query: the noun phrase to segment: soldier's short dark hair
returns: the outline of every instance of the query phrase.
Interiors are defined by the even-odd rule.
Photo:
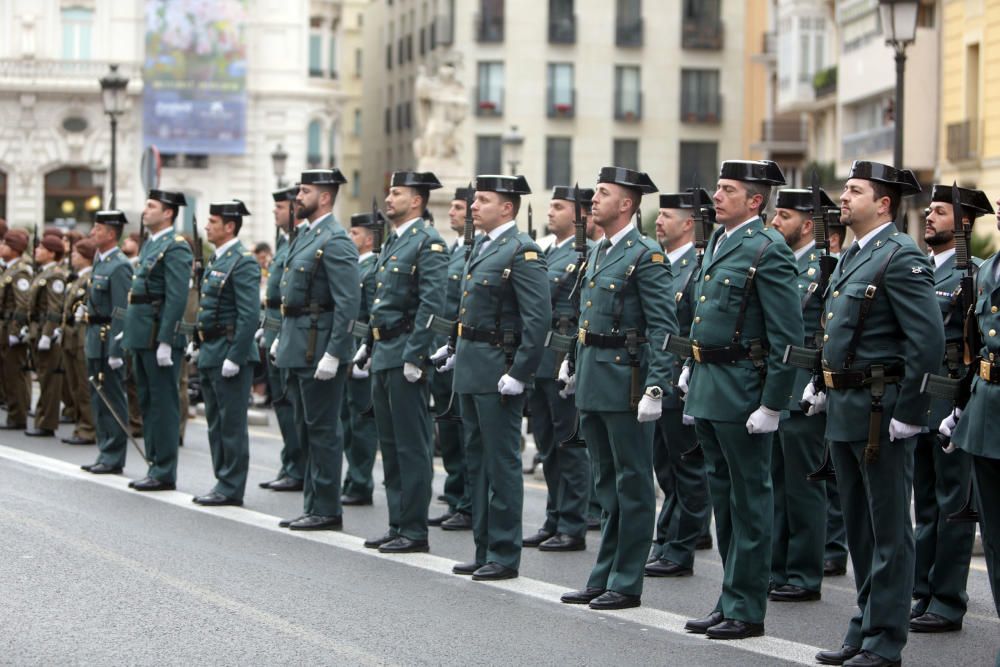
[[[335,202],[339,192],[339,185],[334,184],[328,185],[321,185],[317,184],[311,186],[314,187],[320,192],[328,192],[331,196],[331,203]]]
[[[429,203],[430,191],[428,188],[420,187],[410,187],[417,196],[421,197],[423,204],[422,208],[426,209]]]
[[[747,199],[750,199],[757,195],[762,195],[762,202],[757,212],[761,213],[766,210],[772,190],[772,186],[763,183],[755,182],[748,182],[744,181],[743,184],[747,194]]]
[[[888,197],[890,200],[889,210],[890,218],[895,220],[897,214],[900,198],[898,188],[876,181],[869,181],[872,187],[874,200],[877,201],[884,197]]]
[[[255,245],[253,252],[254,254],[267,253],[273,252],[270,246],[267,242],[260,242]]]
[[[521,196],[516,194],[501,193],[497,193],[502,204],[505,201],[511,202],[513,209],[512,217],[517,218],[521,204]]]
[[[241,229],[243,223],[242,221],[242,217],[227,217],[223,216],[222,218],[223,225],[229,223],[233,223],[235,226],[235,230],[234,235],[238,235]]]

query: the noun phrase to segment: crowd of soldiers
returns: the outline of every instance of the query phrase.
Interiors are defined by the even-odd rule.
[[[647,174],[618,167],[601,168],[594,188],[559,186],[551,192],[546,227],[555,240],[543,250],[516,222],[531,186],[521,176],[481,176],[453,193],[448,216],[457,240],[445,243],[427,215],[429,197],[442,186],[433,173],[395,172],[382,210],[357,213],[345,229],[331,215],[344,176],[335,168],[303,171],[298,185],[272,193],[278,240],[261,304],[259,264],[237,238],[248,209],[238,200],[210,204],[205,237],[216,248],[208,262],[175,228],[184,195],[155,189],[148,194],[134,263],[122,253],[123,212],[99,211],[90,237],[78,240],[47,232],[34,245],[34,266],[24,255],[30,240],[22,229],[5,230],[2,244],[3,386],[8,429],[26,428],[31,371],[41,384],[31,436],[53,436],[63,401],[77,423],[69,444],[98,443],[99,457],[84,469],[95,474],[121,474],[130,439],[148,465],[148,475],[129,484],[137,491],[175,490],[183,417],[179,375],[188,360],[198,368],[216,485],[193,502],[206,506],[243,505],[249,462],[247,408],[255,367],[263,358],[283,445],[280,471],[263,489],[303,492],[303,514],[279,522],[291,530],[340,530],[345,507],[373,504],[375,454],[381,452],[388,517],[385,532],[364,544],[386,554],[429,551],[429,527],[472,531],[474,552],[452,570],[478,581],[517,578],[524,546],[552,552],[585,550],[588,527],[601,531],[595,564],[582,589],[561,596],[563,602],[604,610],[639,607],[645,578],[690,576],[712,516],[725,574],[716,606],[685,628],[721,640],[762,636],[767,603],[819,600],[824,576],[843,575],[849,552],[857,586],[857,608],[839,648],[817,654],[820,664],[898,665],[909,632],[957,632],[967,608],[966,584],[978,517],[995,603],[1000,539],[1000,449],[989,435],[1000,393],[1000,262],[970,257],[971,223],[994,210],[982,191],[935,185],[926,214],[925,252],[894,224],[902,198],[921,189],[911,171],[856,161],[837,202],[818,187],[778,189],[770,225],[763,214],[784,176],[773,161],[724,161],[713,195],[699,188],[660,196],[655,238],[642,233],[641,202],[659,190]],[[548,489],[544,524],[523,538],[522,425],[527,414]],[[444,515],[430,517],[435,446],[446,470]],[[132,406],[141,413],[143,446],[133,440]],[[665,496],[657,517],[655,483]]]

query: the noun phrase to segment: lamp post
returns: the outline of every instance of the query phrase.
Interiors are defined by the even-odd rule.
[[[273,172],[277,180],[277,189],[284,187],[284,181],[283,177],[285,172],[288,157],[288,153],[284,149],[279,142],[270,156],[272,161]]]
[[[108,73],[99,80],[102,93],[102,100],[105,113],[109,116],[111,131],[110,201],[110,209],[116,209],[116,143],[117,121],[118,116],[124,114],[128,79],[119,73],[117,64],[111,64]]]
[[[525,138],[518,130],[517,125],[512,125],[509,131],[505,133],[501,136],[501,143],[506,148],[508,161],[511,175],[516,175],[521,159],[521,154]]]
[[[894,167],[903,169],[904,89],[906,54],[906,47],[915,41],[915,37],[919,4],[917,0],[880,0],[879,9],[882,26],[886,39],[885,43],[895,50],[896,84],[894,108],[895,129],[894,148]]]

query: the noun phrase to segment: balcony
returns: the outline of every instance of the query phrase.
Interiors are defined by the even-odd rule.
[[[682,95],[681,99],[680,118],[681,122],[693,124],[717,124],[721,122],[722,97],[718,94],[703,94],[693,98],[687,95]]]
[[[108,72],[109,62],[100,60],[45,60],[22,58],[0,58],[0,90],[12,90],[39,89],[63,92],[76,92],[100,94],[100,89],[96,82]],[[120,63],[119,72],[131,82],[142,83],[142,72],[139,63]]]
[[[547,115],[550,118],[572,118],[575,116],[576,100],[576,92],[574,88],[569,92],[568,101],[565,89],[560,91],[559,100],[556,99],[555,89],[550,87],[548,90],[546,103]]]
[[[629,123],[639,122],[642,118],[643,100],[642,92],[638,92],[632,99],[627,100],[620,94],[616,96],[614,112],[614,117],[617,121]]]
[[[889,124],[881,127],[845,135],[842,140],[842,158],[845,162],[857,159],[875,159],[873,154],[892,151],[894,144],[895,124]]]
[[[548,39],[550,44],[574,44],[576,41],[576,15],[567,16],[551,18],[548,27]]]
[[[504,89],[488,91],[479,87],[475,88],[475,112],[478,117],[498,117],[503,115],[503,109]]]
[[[643,43],[644,22],[642,18],[632,21],[620,21],[616,22],[616,45],[620,47],[641,47]]]
[[[795,154],[804,154],[807,149],[807,124],[799,119],[779,119],[763,120],[762,125],[760,142],[755,146],[771,155],[780,154],[784,155]]]
[[[817,72],[813,78],[813,86],[816,99],[837,93],[838,70],[836,66],[834,66]]]
[[[683,23],[681,45],[683,49],[700,50],[711,50],[716,51],[723,49],[723,39],[724,31],[722,22],[717,20],[713,21],[685,19]]]
[[[499,43],[504,41],[504,18],[502,14],[498,15],[483,15],[477,12],[474,16],[474,33],[476,37],[476,41],[480,43]]]
[[[947,125],[947,158],[950,163],[957,163],[978,161],[981,156],[979,141],[980,135],[978,118]]]

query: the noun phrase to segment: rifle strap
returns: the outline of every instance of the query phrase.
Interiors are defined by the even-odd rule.
[[[773,241],[764,235],[764,240],[758,250],[747,272],[747,279],[744,294],[740,304],[737,316],[733,335],[731,340],[733,344],[739,344],[749,303],[754,291],[755,279],[759,264],[766,249]]]
[[[847,349],[843,368],[848,371],[852,366],[857,354],[857,349],[863,334],[866,320],[884,281],[885,275],[892,259],[901,246],[896,245],[887,255],[865,290],[865,297],[860,306],[858,321]]]

